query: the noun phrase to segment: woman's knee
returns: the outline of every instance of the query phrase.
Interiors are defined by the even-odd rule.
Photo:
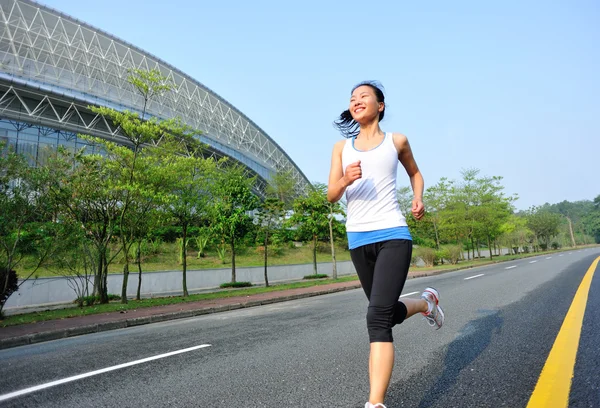
[[[394,325],[394,317],[393,319],[395,305],[387,306],[383,306],[369,305],[367,313],[367,326],[370,342],[393,342],[392,329]]]

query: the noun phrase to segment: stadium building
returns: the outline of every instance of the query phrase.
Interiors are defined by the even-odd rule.
[[[163,119],[179,117],[188,125],[202,132],[199,139],[209,146],[210,154],[219,157],[228,157],[244,165],[249,174],[258,176],[257,193],[262,194],[270,178],[278,171],[290,171],[296,183],[297,193],[304,192],[311,183],[279,145],[244,114],[207,87],[156,57],[107,33],[53,9],[28,0],[0,0],[0,139],[35,161],[42,147],[63,145],[78,148],[86,146],[86,142],[76,135],[83,134],[124,142],[118,131],[102,117],[94,114],[87,107],[91,105],[141,112],[144,100],[127,81],[129,69],[157,69],[174,84],[174,90],[152,101],[147,110],[148,114]]]

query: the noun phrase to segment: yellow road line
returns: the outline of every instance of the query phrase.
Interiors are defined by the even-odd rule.
[[[600,259],[598,256],[593,262],[586,273],[577,291],[542,371],[536,386],[526,408],[564,408],[568,407],[570,391],[583,320],[589,292],[593,276]]]

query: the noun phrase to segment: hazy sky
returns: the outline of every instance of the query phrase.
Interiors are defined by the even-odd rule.
[[[215,91],[247,115],[281,145],[312,182],[327,182],[332,146],[341,137],[331,123],[347,107],[352,86],[365,79],[377,79],[385,86],[387,107],[382,129],[407,134],[427,185],[435,184],[440,177],[459,178],[461,168],[479,168],[484,175],[503,176],[507,194],[518,193],[517,209],[566,200],[593,199],[600,191],[600,1],[458,1],[454,2],[364,1],[228,1],[47,0],[43,3],[119,37],[168,62]],[[400,173],[399,186],[410,183],[405,173]]]

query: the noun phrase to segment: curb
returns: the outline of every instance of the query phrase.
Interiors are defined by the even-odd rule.
[[[133,318],[120,321],[108,322],[64,329],[48,331],[8,338],[0,339],[0,350],[21,346],[89,334],[167,321],[235,310],[300,299],[361,288],[360,282],[349,286],[307,293],[303,293],[295,295],[289,295],[270,299],[260,300],[254,300],[221,306],[195,309],[178,312],[173,312],[148,316]]]

